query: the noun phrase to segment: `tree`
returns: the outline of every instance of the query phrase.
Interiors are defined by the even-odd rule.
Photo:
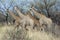
[[[36,7],[40,8],[41,12],[43,12],[45,10],[47,14],[48,17],[50,17],[49,11],[51,7],[55,5],[56,4],[56,0],[37,0],[37,3],[35,0],[35,5],[33,6],[38,6]]]
[[[9,11],[10,7],[14,6],[13,5],[14,0],[10,0],[8,7],[6,5],[5,0],[0,0],[1,5],[2,3],[3,8],[0,6],[1,9],[5,11],[6,17],[6,21],[8,25],[8,16],[9,18],[8,14],[8,9]]]

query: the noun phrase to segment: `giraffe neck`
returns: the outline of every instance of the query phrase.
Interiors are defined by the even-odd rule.
[[[17,7],[15,9],[20,17],[23,18],[26,16],[24,15],[23,15]]]
[[[32,15],[29,11],[28,14],[30,17],[31,19],[32,17]]]
[[[39,20],[40,18],[40,14],[35,11],[33,8],[31,11],[30,9],[30,13],[33,12],[35,18]]]
[[[8,11],[11,16],[16,20],[16,16],[12,11]]]

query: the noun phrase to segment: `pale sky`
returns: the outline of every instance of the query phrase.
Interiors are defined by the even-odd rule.
[[[34,2],[33,0],[16,0],[17,5],[22,6],[22,8],[26,11],[25,9],[28,9],[30,5],[30,2]],[[9,4],[11,0],[5,0],[4,4],[5,4],[6,7],[7,9],[9,7]],[[3,5],[0,3],[0,7],[4,8]],[[60,4],[57,7],[58,9],[60,9],[60,6],[59,6]],[[60,0],[57,0],[58,2],[60,2]],[[37,2],[37,0],[35,0]],[[15,5],[15,4],[14,4]],[[58,7],[59,6],[59,7]]]

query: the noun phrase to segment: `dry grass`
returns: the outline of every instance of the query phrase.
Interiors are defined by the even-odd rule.
[[[43,32],[35,32],[29,31],[28,33],[29,39],[34,40],[58,40],[56,39],[60,40],[59,38],[55,38],[52,34],[50,34]]]
[[[17,29],[14,30],[14,26],[5,26],[0,28],[0,40],[13,40],[13,37],[15,35],[15,37],[14,40],[60,40],[60,38],[59,37],[56,37],[50,33],[46,33],[46,32],[34,31],[34,30],[32,31],[32,30],[26,31],[27,30],[21,29],[20,27],[18,30]],[[9,39],[9,37],[11,38]],[[20,39],[18,39],[19,37]],[[4,39],[1,39],[4,38]],[[22,39],[22,38],[24,38]],[[7,30],[8,30],[8,31]],[[18,33],[17,32],[18,32]],[[17,34],[16,33],[17,33]],[[7,39],[8,38],[8,39]]]

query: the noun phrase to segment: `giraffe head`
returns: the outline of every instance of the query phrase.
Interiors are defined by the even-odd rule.
[[[14,8],[16,11],[17,7],[17,6],[15,6]]]

